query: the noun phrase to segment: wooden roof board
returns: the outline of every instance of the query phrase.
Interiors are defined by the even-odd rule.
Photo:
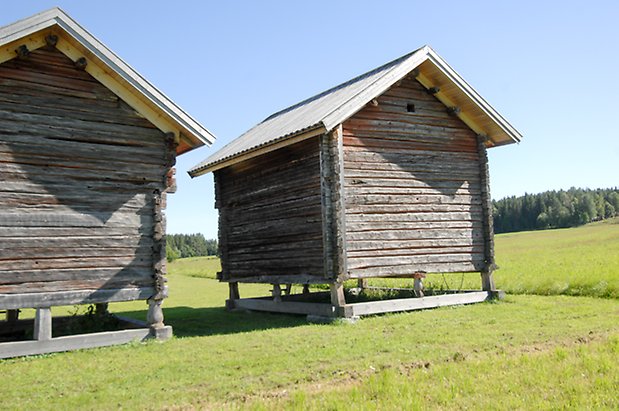
[[[59,8],[56,7],[0,28],[0,64],[17,56],[15,49],[20,45],[25,43],[30,51],[45,45],[45,36],[52,34],[59,36],[57,48],[73,60],[84,56],[88,62],[86,71],[123,99],[137,111],[163,131],[174,133],[179,141],[179,154],[205,144],[210,145],[215,141],[215,136],[189,115],[74,20]]]
[[[438,93],[437,98],[447,105],[458,105],[462,110],[459,117],[477,133],[487,135],[491,145],[497,145],[520,142],[521,134],[497,112],[441,58],[428,45],[342,84],[272,115],[191,169],[188,173],[193,177],[207,173],[264,152],[271,144],[284,145],[285,141],[296,142],[306,133],[317,134],[317,130],[327,132],[332,130],[357,112],[369,102],[383,93],[397,82],[417,69],[419,73],[418,79],[426,87],[442,86],[444,91]]]

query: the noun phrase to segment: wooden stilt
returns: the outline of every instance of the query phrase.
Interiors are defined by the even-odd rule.
[[[286,284],[285,293],[285,295],[290,295],[292,290],[292,284]]]
[[[496,291],[496,289],[493,277],[493,271],[491,270],[485,270],[481,272],[482,286],[482,290],[491,292]]]
[[[44,341],[51,340],[52,336],[52,319],[51,308],[47,307],[48,308],[38,308],[36,312],[34,324],[34,339],[40,341]]]
[[[365,278],[359,278],[357,282],[357,284],[358,288],[362,289],[362,290],[367,288],[368,286],[368,280]]]
[[[162,299],[149,299],[148,302],[149,306],[147,314],[147,323],[151,329],[159,329],[164,327],[164,322],[163,324],[164,318],[162,308]]]
[[[8,309],[6,313],[6,321],[10,323],[12,323],[17,322],[19,318],[19,314],[20,310],[16,309]]]
[[[418,297],[423,297],[424,295],[423,290],[423,286],[422,279],[420,278],[414,278],[414,283],[413,287],[415,296]]]
[[[108,303],[99,303],[95,304],[95,315],[100,316],[104,316],[108,314],[109,314]]]
[[[238,282],[230,282],[229,285],[229,299],[231,300],[235,300],[240,299],[240,295],[239,291]]]
[[[413,290],[414,288],[414,295],[417,297],[424,297],[423,288],[423,280],[426,276],[425,272],[418,272],[413,275],[414,281]]]
[[[337,282],[330,285],[331,299],[331,304],[336,307],[342,307],[346,305],[343,284],[341,283]]]
[[[310,292],[309,284],[303,284],[303,288],[302,293],[305,294],[309,294]]]
[[[281,302],[281,293],[282,295],[281,286],[278,284],[273,284],[272,294],[273,298],[273,301],[277,302]]]
[[[149,326],[151,337],[160,340],[166,340],[172,337],[172,327],[164,325],[164,317],[162,307],[163,299],[150,298],[148,301],[149,307],[147,314],[147,323]]]

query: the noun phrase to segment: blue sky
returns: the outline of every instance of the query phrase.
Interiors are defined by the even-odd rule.
[[[523,143],[490,150],[491,186],[494,199],[574,186],[591,188],[619,186],[619,133],[616,121],[619,91],[619,2],[613,1],[466,1],[421,2],[417,1],[152,1],[3,1],[0,26],[58,5],[218,137],[215,146],[198,149],[179,158],[177,169],[179,191],[168,199],[168,232],[175,233],[201,232],[213,239],[217,234],[217,222],[211,174],[191,180],[185,171],[270,114],[400,56],[428,43],[524,136]]]

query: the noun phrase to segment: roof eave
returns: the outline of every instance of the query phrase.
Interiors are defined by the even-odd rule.
[[[502,116],[478,93],[452,68],[433,50],[428,47],[428,60],[440,70],[471,100],[499,127],[504,131],[505,135],[513,141],[509,142],[504,142],[494,141],[496,146],[513,143],[519,143],[522,138],[521,133],[517,130]]]
[[[227,167],[270,152],[299,142],[319,135],[325,134],[327,131],[324,124],[320,123],[315,125],[293,133],[282,136],[276,139],[272,140],[265,144],[256,146],[249,149],[221,159],[211,162],[208,159],[189,170],[188,174],[193,178]]]

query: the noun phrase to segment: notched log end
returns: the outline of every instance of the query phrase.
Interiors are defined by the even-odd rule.
[[[27,58],[30,54],[30,52],[27,46],[25,45],[20,45],[15,51],[18,57],[18,58],[23,59]]]
[[[47,46],[51,48],[55,48],[58,42],[58,36],[56,35],[50,34],[45,37],[45,39]]]
[[[81,57],[74,62],[75,66],[78,70],[85,70],[87,66],[88,63],[85,57]]]
[[[459,113],[460,115],[461,110],[459,107],[453,106],[447,108],[447,113],[450,115],[457,116]]]

